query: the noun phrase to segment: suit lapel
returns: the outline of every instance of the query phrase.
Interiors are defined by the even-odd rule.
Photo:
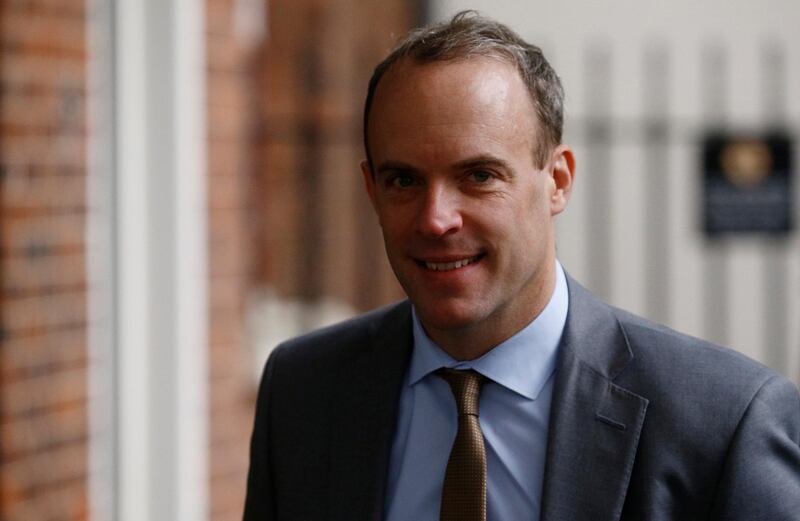
[[[541,521],[610,521],[619,519],[624,501],[648,402],[646,399],[616,385],[613,380],[629,364],[633,357],[620,325],[610,308],[596,300],[573,280],[569,279],[570,307],[560,350],[550,420],[542,502]]]
[[[384,315],[381,320],[373,322],[370,333],[363,346],[354,357],[339,364],[343,373],[338,381],[347,383],[334,391],[329,453],[331,458],[330,477],[329,520],[381,520],[383,513],[385,485],[402,381],[408,364],[412,345],[410,304],[404,303]]]

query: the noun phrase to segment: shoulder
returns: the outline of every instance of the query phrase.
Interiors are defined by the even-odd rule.
[[[406,319],[406,315],[410,316],[410,305],[407,301],[403,301],[379,308],[347,320],[322,328],[288,340],[277,346],[274,352],[280,352],[281,358],[308,361],[307,359],[322,359],[327,360],[344,357],[357,352],[367,344],[371,343],[376,333],[389,324],[400,322]]]
[[[284,342],[273,349],[264,367],[258,393],[257,416],[265,416],[268,410],[287,426],[292,418],[299,417],[297,422],[304,423],[303,417],[316,415],[320,417],[325,414],[327,401],[330,397],[330,390],[352,384],[356,366],[368,371],[383,363],[396,364],[396,358],[402,358],[404,338],[397,331],[407,329],[410,338],[410,305],[404,301],[359,316],[297,337]],[[394,343],[384,341],[388,334],[396,339]]]
[[[682,333],[619,309],[612,308],[633,355],[633,367],[647,368],[649,376],[656,376],[652,373],[662,373],[672,380],[686,384],[692,384],[696,378],[698,385],[717,384],[739,385],[746,381],[763,382],[778,375],[775,371],[734,350]]]
[[[407,300],[380,308],[345,321],[328,326],[288,340],[277,346],[270,354],[264,373],[266,379],[297,383],[307,379],[326,378],[339,367],[375,349],[377,344],[385,344],[384,340],[387,336],[399,341],[402,336],[399,332],[405,330],[410,334],[410,324],[411,308]]]
[[[786,377],[736,351],[676,331],[621,310],[612,308],[629,346],[632,356],[630,364],[619,376],[618,382],[650,400],[652,412],[669,412],[670,418],[692,420],[683,425],[693,424],[711,426],[718,422],[734,426],[758,400],[763,401],[765,396],[781,396],[795,407],[798,399],[797,389]]]
[[[650,413],[662,413],[671,421],[684,419],[699,425],[706,421],[737,421],[764,386],[778,386],[797,390],[789,380],[775,371],[733,350],[679,332],[600,301],[574,280],[568,279],[570,291],[570,313],[565,333],[580,360],[610,378],[616,384],[648,400]]]

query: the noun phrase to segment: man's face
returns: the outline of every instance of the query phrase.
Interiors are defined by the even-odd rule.
[[[481,57],[433,64],[398,63],[379,81],[369,120],[369,141],[374,173],[366,162],[361,164],[368,192],[378,215],[390,264],[432,339],[454,354],[447,344],[469,340],[487,350],[528,324],[549,301],[554,283],[554,216],[565,207],[572,176],[572,155],[566,147],[555,148],[544,166],[535,164],[540,132],[528,90],[514,67],[497,59]]]

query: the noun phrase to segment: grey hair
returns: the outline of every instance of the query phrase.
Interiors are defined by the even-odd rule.
[[[450,21],[417,28],[411,31],[401,40],[384,60],[377,65],[370,80],[364,109],[363,136],[367,158],[372,168],[368,137],[368,121],[374,96],[380,79],[401,59],[407,58],[421,64],[472,58],[477,56],[494,57],[504,60],[517,69],[531,96],[545,139],[536,146],[535,158],[541,167],[545,164],[548,152],[554,147],[561,143],[563,126],[563,87],[557,74],[545,58],[540,48],[525,41],[515,32],[505,25],[487,18],[472,10],[458,12]]]

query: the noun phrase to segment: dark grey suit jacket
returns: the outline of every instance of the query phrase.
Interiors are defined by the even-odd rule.
[[[570,278],[570,308],[560,348],[550,422],[542,502],[541,521],[800,520],[800,398],[793,384],[774,372],[734,352],[680,334],[601,303]],[[275,349],[266,366],[258,397],[244,518],[248,521],[381,520],[383,513],[385,486],[400,389],[412,349],[410,304],[404,302],[293,340]]]

